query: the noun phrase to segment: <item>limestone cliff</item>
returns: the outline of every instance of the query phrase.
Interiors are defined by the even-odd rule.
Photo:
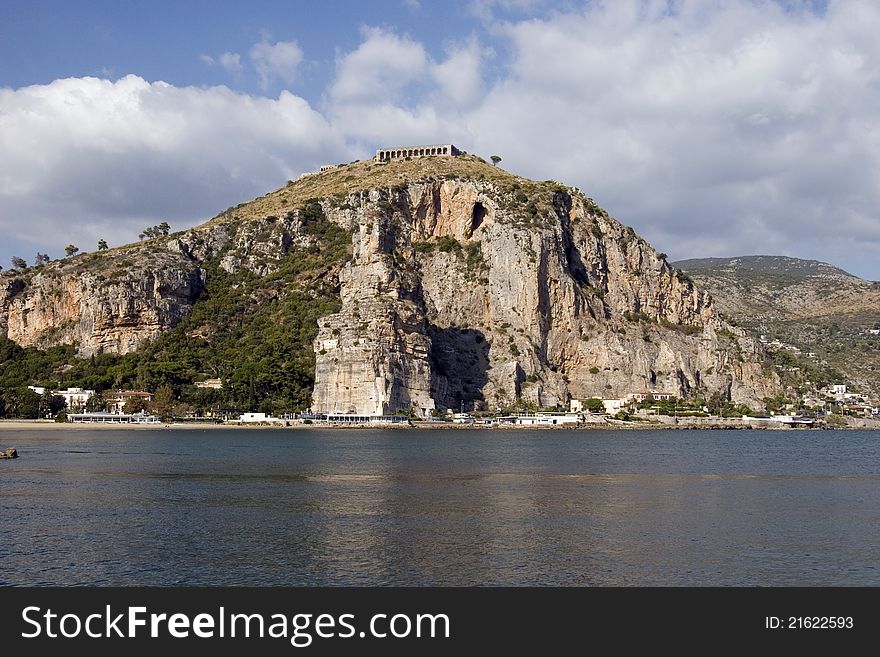
[[[58,344],[74,344],[79,354],[85,357],[101,353],[128,353],[176,324],[198,298],[204,282],[204,272],[194,263],[181,255],[162,251],[147,258],[133,258],[130,252],[100,259],[102,267],[91,267],[90,255],[52,263],[13,277],[7,274],[0,289],[0,328],[8,338],[23,346],[49,347]]]
[[[723,389],[733,401],[750,403],[776,392],[778,380],[765,366],[758,346],[741,331],[723,323],[712,308],[711,298],[676,271],[630,229],[619,224],[580,193],[557,184],[510,179],[462,180],[437,177],[346,197],[344,213],[327,207],[330,218],[353,229],[354,256],[340,275],[342,311],[320,321],[313,411],[378,413],[414,409],[420,413],[448,409],[496,409],[521,398],[542,407],[566,403],[572,398],[619,396],[646,387],[684,396]]]
[[[505,407],[519,400],[543,406],[567,403],[570,398],[613,397],[646,387],[682,395],[707,395],[721,389],[735,402],[751,402],[777,392],[778,382],[753,341],[718,317],[709,298],[632,231],[609,216],[581,192],[552,181],[538,182],[516,177],[469,155],[386,163],[360,162],[304,178],[265,196],[230,209],[196,229],[101,253],[87,254],[0,277],[0,331],[22,346],[76,345],[79,355],[132,352],[177,325],[202,298],[210,272],[247,273],[249,304],[273,303],[295,288],[308,295],[316,283],[338,295],[342,309],[318,320],[312,410],[371,413]],[[316,217],[351,234],[350,251],[297,268],[329,242]],[[207,340],[222,327],[206,326],[187,330],[192,339]]]

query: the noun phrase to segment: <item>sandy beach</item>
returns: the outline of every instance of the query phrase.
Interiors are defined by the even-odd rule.
[[[0,431],[7,430],[35,430],[56,431],[79,430],[117,430],[121,429],[132,430],[147,430],[186,429],[209,429],[240,428],[233,425],[216,424],[176,423],[162,423],[149,425],[143,424],[124,424],[55,422],[51,420],[0,420]]]
[[[697,418],[664,418],[660,421],[647,421],[627,422],[611,419],[574,425],[542,426],[464,424],[418,421],[408,424],[303,424],[292,420],[289,425],[245,423],[196,423],[190,422],[146,424],[60,423],[49,420],[0,420],[0,432],[34,430],[51,432],[66,431],[96,431],[123,430],[146,431],[181,430],[220,430],[245,429],[249,430],[332,429],[336,430],[361,429],[399,430],[418,429],[443,430],[524,430],[547,431],[596,430],[739,430],[756,429],[778,431],[795,431],[837,429],[858,430],[880,430],[880,420],[864,418],[851,418],[848,425],[839,427],[823,426],[808,428],[795,428],[763,424],[751,424],[736,418],[715,419]]]

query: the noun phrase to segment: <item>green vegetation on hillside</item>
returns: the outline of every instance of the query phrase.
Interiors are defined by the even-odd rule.
[[[880,319],[880,286],[852,275],[828,263],[780,256],[744,256],[735,258],[712,258],[683,261],[675,263],[689,272],[713,295],[717,308],[722,311],[726,319],[750,332],[756,337],[762,336],[786,386],[801,392],[820,389],[832,383],[847,383],[852,389],[869,394],[880,394],[880,337],[869,332]]]
[[[173,329],[135,353],[125,355],[105,354],[86,359],[76,358],[73,346],[63,346],[42,350],[22,347],[0,337],[0,416],[33,417],[33,404],[24,387],[33,383],[55,388],[79,386],[100,391],[118,388],[156,391],[168,385],[177,401],[176,414],[202,410],[239,409],[277,413],[304,409],[309,405],[315,366],[312,342],[317,334],[317,319],[339,310],[337,268],[346,260],[351,236],[326,218],[318,202],[308,200],[299,211],[303,233],[314,239],[309,247],[293,249],[275,263],[278,269],[262,277],[243,269],[231,275],[219,266],[223,253],[205,263],[206,289],[183,320]],[[195,388],[194,381],[207,378],[221,378],[225,386],[220,390]]]

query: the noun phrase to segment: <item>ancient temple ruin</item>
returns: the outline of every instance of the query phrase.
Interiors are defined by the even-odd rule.
[[[453,156],[460,155],[461,151],[451,144],[443,145],[411,146],[386,149],[380,149],[376,151],[375,160],[378,162],[387,162],[392,160],[419,157],[442,156]]]

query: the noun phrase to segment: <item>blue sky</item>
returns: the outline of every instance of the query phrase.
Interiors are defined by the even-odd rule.
[[[69,241],[89,251],[100,237],[115,245],[134,240],[143,227],[167,220],[177,229],[194,225],[229,206],[261,194],[318,165],[368,156],[379,146],[414,142],[453,142],[472,153],[502,155],[504,167],[521,175],[575,184],[673,258],[772,253],[827,260],[868,278],[880,279],[880,119],[880,6],[871,2],[676,1],[556,2],[549,0],[386,0],[379,2],[4,2],[0,7],[0,264],[8,268],[12,254],[31,260],[37,250],[58,257]]]
[[[463,0],[408,1],[400,0],[286,0],[244,2],[240,0],[202,0],[139,2],[104,1],[100,2],[3,1],[0,13],[0,85],[14,88],[35,84],[46,84],[57,78],[92,76],[115,78],[132,72],[150,81],[162,80],[177,86],[223,84],[248,93],[273,95],[286,88],[317,104],[334,72],[337,55],[354,50],[362,41],[362,28],[372,26],[415,37],[434,56],[442,56],[445,47],[475,32],[487,39],[487,13],[482,4]],[[256,42],[294,41],[304,53],[304,60],[292,85],[276,79],[268,88],[261,88],[254,74],[231,75],[220,66],[206,66],[203,55],[215,57],[225,52],[246,54]],[[493,16],[527,18],[545,3],[515,3],[493,7]]]
[[[14,88],[37,83],[48,83],[57,78],[86,76],[117,77],[131,72],[150,80],[163,80],[177,86],[225,84],[251,93],[265,93],[249,75],[236,80],[219,67],[206,67],[200,56],[228,52],[247,52],[253,44],[262,40],[295,41],[307,55],[308,60],[293,88],[309,100],[318,101],[328,78],[332,76],[336,51],[354,50],[360,42],[360,28],[364,25],[395,27],[420,35],[424,45],[436,52],[448,35],[474,28],[467,2],[404,3],[398,0],[362,1],[293,1],[255,2],[203,0],[136,2],[47,2],[38,0],[23,2],[5,1],[0,8],[0,59],[3,63],[1,84]],[[284,84],[267,91],[277,93]]]

